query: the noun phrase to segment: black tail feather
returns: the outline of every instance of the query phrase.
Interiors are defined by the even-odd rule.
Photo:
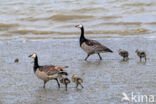
[[[66,75],[67,77],[68,73],[66,72],[60,72],[57,74]]]
[[[113,53],[113,51],[108,48],[104,51]]]

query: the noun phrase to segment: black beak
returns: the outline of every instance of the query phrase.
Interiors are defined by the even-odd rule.
[[[27,57],[31,57],[33,55],[30,55]]]
[[[78,25],[74,26],[77,27],[78,27]]]

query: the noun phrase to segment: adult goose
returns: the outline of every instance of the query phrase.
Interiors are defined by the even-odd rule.
[[[51,65],[47,65],[41,66],[38,64],[38,58],[36,53],[32,53],[34,54],[29,55],[29,57],[34,58],[34,65],[33,69],[36,76],[40,79],[44,81],[43,89],[44,87],[45,89],[45,86],[48,81],[53,79],[57,81],[58,86],[60,89],[60,84],[58,80],[59,74],[63,74],[62,71],[63,73],[63,69],[68,68],[68,66],[63,66],[63,67]]]
[[[110,53],[114,52],[108,48],[97,41],[95,40],[86,39],[84,35],[84,29],[83,25],[79,24],[79,25],[74,26],[81,29],[81,34],[79,42],[80,43],[80,47],[88,54],[86,58],[84,59],[87,60],[90,55],[94,54],[98,54],[98,55],[100,59],[101,60],[102,60],[102,56],[101,58],[100,53],[108,52],[112,52]]]

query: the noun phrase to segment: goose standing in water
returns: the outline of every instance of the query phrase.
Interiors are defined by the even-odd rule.
[[[66,76],[69,74],[66,72],[62,72],[64,73],[60,72],[59,77],[60,83],[64,84],[67,92],[67,87],[70,82],[70,80],[66,77],[63,77],[63,75],[67,75]]]
[[[94,54],[98,54],[98,55],[100,59],[101,60],[102,60],[102,56],[101,58],[100,53],[108,52],[112,52],[110,53],[114,52],[108,48],[97,41],[95,40],[90,40],[85,38],[84,33],[84,29],[83,25],[79,24],[81,25],[78,25],[74,26],[81,29],[81,34],[79,42],[80,42],[80,47],[88,54],[86,58],[84,59],[87,60],[90,55]]]
[[[127,61],[129,58],[128,59],[129,54],[128,51],[120,49],[119,48],[119,52],[118,50],[120,57],[121,55],[123,57],[123,61]]]
[[[82,88],[84,88],[82,84],[83,83],[83,79],[77,76],[78,75],[74,75],[72,76],[72,80],[76,85],[76,87],[77,89],[80,84]]]
[[[146,63],[146,52],[142,51],[141,51],[137,49],[136,51],[135,51],[140,59],[140,63],[142,60],[142,58],[144,58]]]
[[[53,79],[57,81],[58,86],[60,89],[60,84],[58,80],[59,74],[59,73],[62,74],[60,73],[64,70],[62,69],[68,68],[68,66],[64,66],[62,67],[58,66],[48,65],[40,66],[38,63],[38,58],[36,53],[31,54],[29,57],[34,58],[34,65],[33,69],[36,76],[40,79],[44,81],[44,82],[43,88],[45,88],[45,86],[48,81]]]

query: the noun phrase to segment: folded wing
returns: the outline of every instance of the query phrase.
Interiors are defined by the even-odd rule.
[[[88,40],[87,39],[86,44],[91,47],[96,51],[94,52],[114,52],[111,50],[107,47],[98,42],[99,41],[93,40]]]
[[[44,73],[47,73],[47,75],[52,75],[56,74],[61,71],[62,71],[66,68],[68,68],[68,66],[61,66],[63,67],[59,66],[47,65],[43,66],[40,66],[39,70],[40,68],[40,71],[46,72]]]

